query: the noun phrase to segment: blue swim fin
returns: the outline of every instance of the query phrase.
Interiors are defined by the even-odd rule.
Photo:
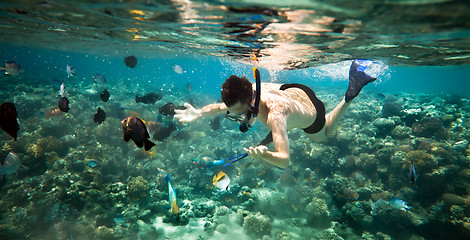
[[[345,100],[347,103],[354,99],[360,92],[365,85],[376,80],[377,79],[373,77],[364,72],[372,61],[370,60],[354,60],[351,65],[349,73],[349,86],[345,96]]]

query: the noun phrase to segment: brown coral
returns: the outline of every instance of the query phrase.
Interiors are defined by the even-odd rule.
[[[423,172],[429,172],[436,168],[437,168],[438,164],[437,160],[430,154],[429,154],[422,150],[414,150],[416,151],[411,151],[407,153],[408,159],[406,160],[408,160],[406,164],[404,164],[403,168],[408,169],[409,169],[411,162],[412,158],[414,161],[414,163],[417,170]]]

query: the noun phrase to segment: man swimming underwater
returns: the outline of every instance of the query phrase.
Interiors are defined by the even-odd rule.
[[[287,131],[296,128],[302,128],[310,139],[314,141],[320,141],[331,135],[337,127],[339,120],[345,113],[352,100],[357,96],[365,85],[376,80],[364,72],[369,60],[354,60],[351,65],[349,73],[349,86],[344,98],[331,112],[325,115],[325,108],[322,102],[317,98],[312,90],[304,85],[298,84],[282,84],[264,83],[257,86],[258,92],[253,89],[256,84],[251,84],[249,80],[232,75],[223,83],[221,93],[223,103],[210,104],[200,109],[195,109],[190,103],[185,103],[186,110],[175,110],[175,116],[180,122],[187,123],[203,117],[209,117],[219,114],[226,113],[226,117],[231,120],[236,120],[241,123],[240,130],[247,131],[257,120],[271,130],[268,136],[257,146],[243,149],[252,157],[258,157],[281,168],[286,168],[290,162],[289,145]],[[274,145],[274,151],[269,151],[266,145],[272,141]],[[259,84],[259,72],[255,69],[255,76]]]

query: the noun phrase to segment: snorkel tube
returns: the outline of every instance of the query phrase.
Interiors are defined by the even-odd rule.
[[[242,132],[246,132],[251,129],[256,121],[257,115],[258,115],[260,98],[261,88],[260,74],[258,69],[255,67],[253,67],[254,75],[254,77],[256,81],[256,90],[255,101],[251,116],[251,119],[246,123],[241,123],[238,129]]]

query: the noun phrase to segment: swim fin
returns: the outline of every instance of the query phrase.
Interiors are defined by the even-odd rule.
[[[365,85],[376,80],[377,79],[373,77],[364,72],[366,70],[367,66],[367,62],[371,62],[371,60],[354,60],[351,65],[349,73],[349,86],[347,91],[345,95],[345,100],[347,103],[354,99],[360,92]]]

